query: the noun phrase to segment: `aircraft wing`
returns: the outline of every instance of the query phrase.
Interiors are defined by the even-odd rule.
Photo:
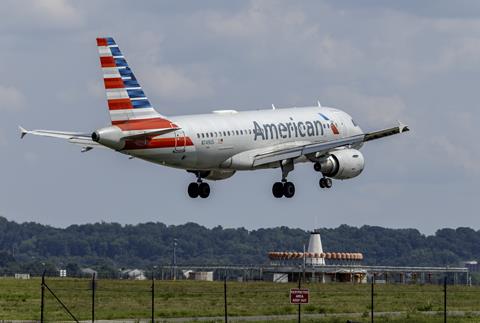
[[[27,130],[23,127],[19,126],[21,133],[21,138],[25,137],[25,135],[30,134],[39,136],[43,136],[57,138],[66,140],[71,143],[83,146],[82,152],[88,151],[96,147],[105,147],[93,141],[90,134],[75,132],[52,131],[50,130]]]
[[[363,134],[345,138],[321,143],[309,144],[301,146],[290,148],[278,150],[271,152],[255,156],[253,164],[254,167],[282,160],[296,158],[305,155],[318,153],[322,154],[339,147],[357,144],[363,142],[364,138]]]
[[[373,132],[367,133],[366,132],[364,140],[365,142],[369,141],[382,138],[388,136],[401,133],[406,132],[410,130],[408,126],[403,124],[400,122],[398,122],[398,126],[381,130]]]
[[[409,127],[400,123],[398,126],[377,131],[348,137],[344,138],[320,143],[308,144],[296,147],[280,149],[271,152],[255,155],[253,165],[254,167],[288,159],[293,159],[305,155],[313,155],[311,154],[320,155],[326,154],[331,150],[337,148],[350,146],[404,132],[409,131]]]

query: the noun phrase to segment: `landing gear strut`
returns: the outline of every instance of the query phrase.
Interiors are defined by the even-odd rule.
[[[284,196],[288,198],[292,198],[295,193],[295,187],[293,183],[287,181],[287,177],[288,173],[294,169],[293,160],[289,159],[290,160],[285,160],[280,162],[280,166],[282,171],[282,178],[281,182],[275,182],[272,188],[272,192],[275,198],[280,198]]]
[[[188,195],[192,198],[196,198],[199,196],[202,198],[206,198],[209,196],[210,192],[210,187],[208,183],[203,182],[201,176],[200,172],[195,172],[195,173],[197,177],[197,182],[193,182],[189,184],[188,189]]]

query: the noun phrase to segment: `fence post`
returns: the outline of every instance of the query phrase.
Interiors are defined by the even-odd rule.
[[[224,317],[225,323],[229,322],[228,321],[227,303],[227,272],[225,268],[224,279]]]
[[[302,322],[301,321],[301,305],[299,302],[298,307],[298,323]],[[298,288],[301,289],[301,275],[299,272]]]
[[[45,275],[46,271],[44,270],[42,275],[41,288],[41,315],[40,322],[43,323],[44,321],[44,305],[45,287]]]
[[[95,296],[96,282],[95,284],[96,275],[94,272],[92,275],[91,289],[92,287],[92,307],[91,309],[92,323],[95,321]]]
[[[371,283],[371,323],[375,322],[374,321],[374,289],[375,277],[375,273],[373,273]]]
[[[447,321],[447,276],[445,276],[444,279],[444,323],[448,322]]]
[[[151,289],[151,317],[152,323],[156,322],[154,320],[155,312],[154,308],[155,302],[155,295],[154,297],[155,291],[154,274],[154,270],[152,270],[152,274],[151,278],[152,282]]]

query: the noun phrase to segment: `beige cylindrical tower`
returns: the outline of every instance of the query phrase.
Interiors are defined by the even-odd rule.
[[[315,257],[307,258],[306,259],[306,263],[312,265],[325,265],[325,259],[320,257],[317,257],[317,253],[319,255],[323,253],[323,251],[320,234],[318,230],[315,230],[311,232],[311,234],[309,240],[308,248],[308,252],[311,253],[315,254]]]

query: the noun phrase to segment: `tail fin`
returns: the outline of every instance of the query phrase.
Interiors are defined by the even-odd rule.
[[[139,128],[143,125],[150,129],[155,128],[171,128],[172,126],[169,120],[158,113],[151,105],[142,88],[133,73],[115,41],[110,37],[96,39],[99,52],[110,116],[113,125],[125,126],[128,124],[127,128],[131,128],[135,124],[134,128]]]

